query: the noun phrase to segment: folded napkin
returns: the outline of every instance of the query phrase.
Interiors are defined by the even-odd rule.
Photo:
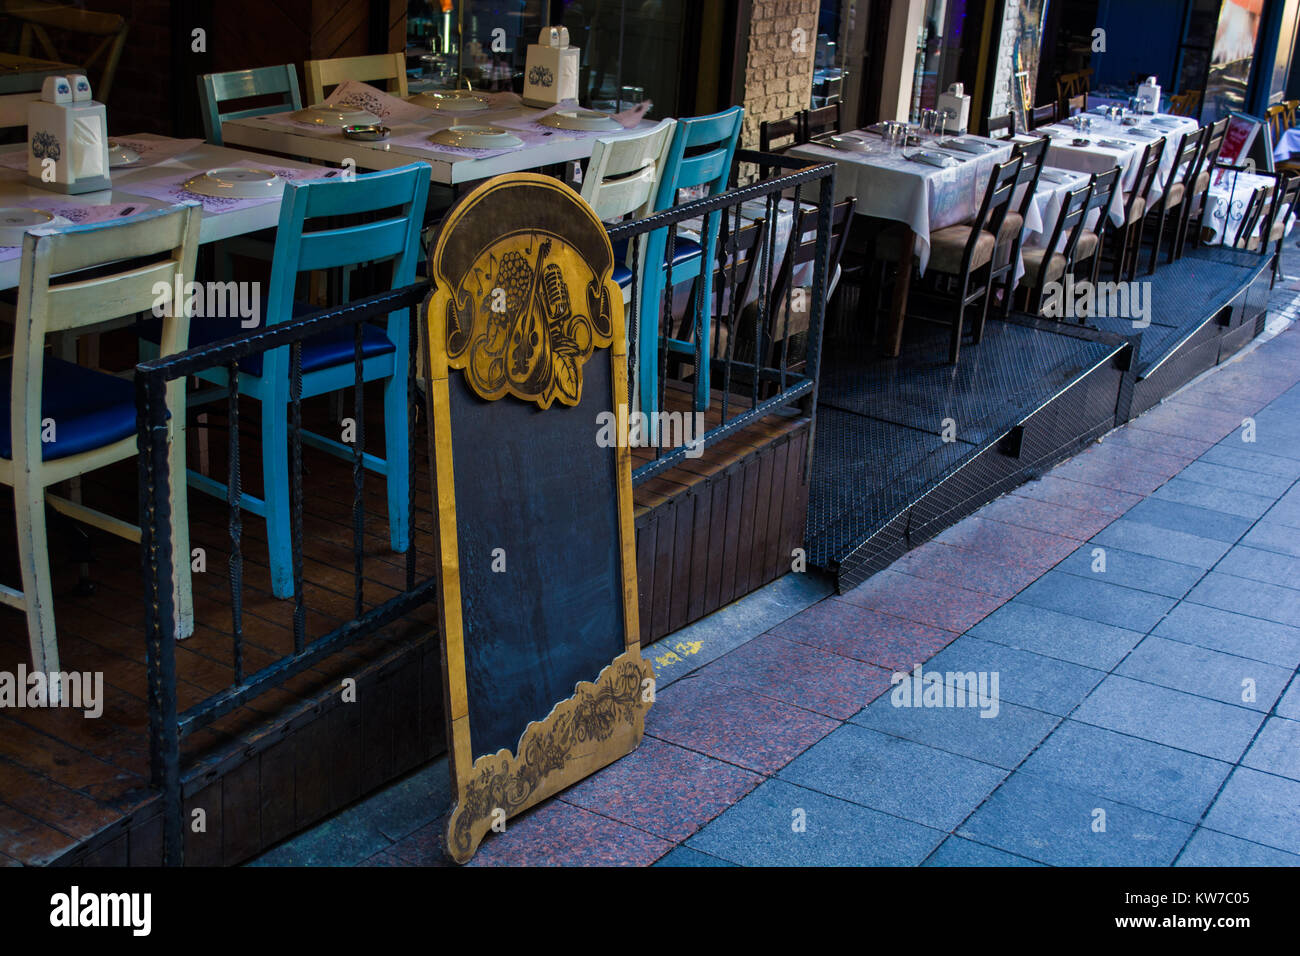
[[[350,106],[368,111],[386,122],[411,122],[427,117],[430,111],[426,108],[414,105],[367,84],[352,80],[348,80],[338,86],[324,101],[325,105],[334,106]]]
[[[924,151],[919,151],[910,155],[906,156],[906,160],[923,163],[940,168],[946,168],[958,165],[958,159],[943,154]]]
[[[957,139],[942,140],[938,145],[944,148],[956,150],[977,155],[981,155],[989,152],[994,148],[992,145],[973,140]]]

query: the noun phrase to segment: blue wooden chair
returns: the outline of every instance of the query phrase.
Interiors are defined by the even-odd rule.
[[[666,159],[655,203],[656,212],[674,207],[679,189],[705,186],[709,197],[725,191],[743,119],[743,107],[734,107],[721,113],[678,120]],[[637,346],[640,409],[645,414],[657,417],[659,388],[658,375],[660,344],[654,330],[659,330],[663,295],[669,295],[667,252],[668,228],[651,231],[644,240],[644,263],[664,263],[660,268],[644,267],[640,290],[640,341]],[[671,266],[673,284],[696,279],[703,284],[700,329],[705,357],[709,354],[712,269],[701,269],[703,262],[713,263],[721,212],[708,215],[701,244],[679,236],[675,241]],[[709,364],[706,359],[695,371],[695,410],[707,410],[710,399]],[[661,347],[694,357],[695,344],[665,336]]]
[[[430,181],[429,166],[417,163],[392,170],[359,176],[352,180],[318,180],[286,184],[278,226],[264,321],[268,326],[315,309],[292,301],[299,273],[392,261],[394,288],[412,284],[420,251],[419,233]],[[290,348],[282,347],[240,362],[239,391],[262,402],[263,499],[243,493],[241,506],[266,520],[273,593],[279,598],[293,595],[288,448],[288,416],[290,400]],[[410,515],[408,511],[408,377],[409,327],[407,310],[390,314],[386,330],[368,323],[363,330],[362,371],[364,381],[384,380],[385,458],[365,453],[364,466],[387,477],[391,547],[402,553],[410,546]],[[354,334],[352,326],[306,339],[302,347],[302,399],[334,392],[354,385]],[[190,347],[240,333],[240,318],[196,317],[191,322]],[[362,224],[311,231],[304,227],[314,220],[383,211],[381,218]],[[350,460],[354,454],[351,446],[304,430],[302,442]],[[189,484],[200,490],[226,499],[226,485],[191,470]],[[199,376],[218,385],[228,385],[226,371],[214,369]]]
[[[138,455],[134,385],[132,381],[47,354],[47,337],[61,335],[75,353],[75,336],[154,309],[156,282],[173,289],[192,280],[199,241],[200,209],[197,203],[100,223],[30,232],[24,236],[12,356],[0,362],[0,482],[13,488],[22,591],[0,585],[0,602],[26,612],[33,667],[45,673],[59,670],[45,514],[46,504],[66,516],[138,543],[140,528],[82,505],[75,484],[72,499],[53,494],[49,487]],[[177,612],[175,637],[184,638],[194,631],[185,473],[185,416],[172,418],[169,440],[170,505],[172,516],[173,605]],[[183,350],[188,328],[186,312],[168,307],[159,325],[162,352]],[[167,398],[171,408],[184,408],[184,381],[170,383]]]
[[[302,106],[296,71],[292,64],[204,75],[198,77],[199,98],[206,139],[212,145],[223,145],[222,123],[226,120],[300,110]],[[281,102],[222,112],[221,104],[225,102],[272,96],[279,94]]]

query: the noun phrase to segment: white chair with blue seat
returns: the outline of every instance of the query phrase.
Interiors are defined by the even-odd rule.
[[[416,262],[421,254],[419,232],[431,175],[427,164],[415,164],[344,180],[329,179],[286,183],[278,226],[267,300],[262,314],[268,326],[317,309],[292,301],[296,280],[301,273],[391,262],[393,289],[414,283]],[[294,595],[288,456],[291,358],[288,345],[240,361],[238,377],[239,392],[261,402],[263,497],[242,493],[241,506],[265,519],[273,594],[282,598]],[[362,380],[384,382],[385,457],[365,453],[364,467],[386,476],[391,547],[402,554],[410,545],[408,415],[409,322],[407,310],[390,314],[386,329],[366,322],[362,339]],[[301,349],[301,399],[337,392],[354,385],[354,331],[351,325],[305,339]],[[241,334],[241,317],[196,316],[190,325],[190,347]],[[352,446],[304,430],[303,443],[350,460],[354,454]],[[190,485],[225,500],[226,485],[191,470]],[[200,374],[205,381],[227,387],[227,371],[215,369]],[[358,225],[338,225],[331,217],[374,216]]]
[[[108,222],[28,232],[23,243],[13,353],[0,366],[0,432],[0,482],[13,487],[23,590],[0,586],[0,602],[26,611],[33,668],[48,673],[59,669],[45,514],[45,504],[76,520],[137,542],[141,539],[139,527],[49,492],[50,486],[138,455],[134,384],[129,380],[46,355],[46,339],[52,335],[69,336],[155,308],[158,282],[172,290],[192,280],[199,235],[200,209],[195,203]],[[171,418],[169,464],[176,638],[193,632],[185,461],[185,415]],[[168,354],[185,348],[189,319],[168,306],[161,322],[161,350]],[[184,381],[172,382],[167,389],[169,408],[184,409]]]

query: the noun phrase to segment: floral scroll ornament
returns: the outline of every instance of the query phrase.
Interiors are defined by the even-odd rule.
[[[553,85],[554,79],[553,73],[549,68],[542,66],[534,66],[529,70],[528,80],[529,84],[535,86],[549,87]]]
[[[55,135],[47,131],[41,131],[34,134],[31,143],[31,153],[39,159],[48,159],[58,162],[62,152],[60,142]]]

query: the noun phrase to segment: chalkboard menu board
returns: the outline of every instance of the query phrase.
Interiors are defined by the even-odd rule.
[[[433,292],[426,305],[431,458],[440,552],[442,643],[454,797],[446,834],[447,853],[458,862],[469,860],[487,831],[635,748],[642,737],[645,713],[653,700],[653,671],[639,651],[629,451],[625,442],[601,442],[603,419],[627,403],[627,362],[621,291],[612,278],[613,255],[605,228],[578,194],[552,177],[523,173],[489,179],[460,201],[443,222],[430,259]]]

